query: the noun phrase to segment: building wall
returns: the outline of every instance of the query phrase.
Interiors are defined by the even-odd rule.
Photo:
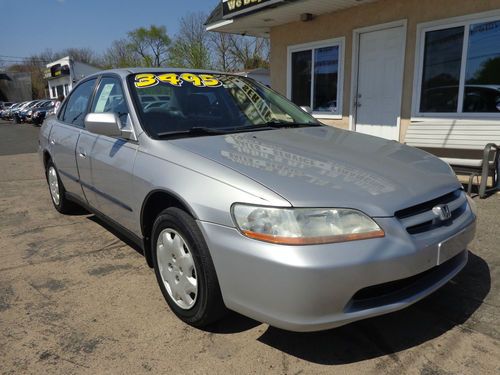
[[[49,93],[49,97],[52,99],[56,99],[58,96],[58,94],[53,92],[53,88],[55,88],[59,86],[63,86],[67,85],[67,88],[68,92],[64,93],[63,93],[66,97],[72,87],[71,79],[70,75],[66,75],[68,76],[63,76],[58,78],[50,79],[48,82]]]
[[[98,72],[102,69],[83,63],[75,61],[68,56],[53,62],[47,64],[47,68],[49,68],[56,64],[68,65],[70,70],[70,74],[61,76],[56,78],[49,78],[48,81],[49,93],[49,97],[54,99],[58,97],[58,94],[53,92],[53,88],[55,88],[59,86],[63,86],[63,90],[62,95],[67,96],[77,82],[83,78],[87,76]]]
[[[282,93],[286,95],[287,63],[287,46],[340,37],[345,37],[344,67],[343,107],[342,112],[343,116],[341,120],[321,120],[325,123],[344,128],[349,128],[349,122],[352,48],[352,37],[354,29],[405,19],[407,20],[407,29],[404,74],[400,139],[404,139],[404,135],[410,122],[414,73],[415,51],[417,36],[417,24],[442,19],[492,10],[500,8],[500,0],[381,0],[376,2],[361,5],[341,11],[317,16],[314,20],[307,22],[296,22],[271,28],[271,77],[272,87]]]
[[[3,101],[19,102],[23,101],[32,100],[32,87],[31,74],[26,72],[0,72],[0,100]]]
[[[74,61],[71,68],[72,68],[72,72],[73,78],[77,81],[87,76],[98,72],[102,69],[91,66],[87,64]]]

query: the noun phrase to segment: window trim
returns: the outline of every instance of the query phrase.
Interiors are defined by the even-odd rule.
[[[136,120],[134,119],[135,115],[135,110],[134,105],[130,96],[129,87],[126,82],[123,81],[127,79],[128,75],[124,78],[118,74],[110,72],[100,73],[99,75],[87,110],[87,114],[89,113],[94,105],[102,80],[106,78],[112,78],[117,80],[122,90],[125,102],[127,106],[128,112],[128,117],[130,121],[130,137],[126,138],[122,136],[116,136],[111,138],[119,139],[134,143],[138,143],[138,136],[141,132],[137,130]],[[126,128],[126,124],[122,124],[122,130],[129,131]],[[88,132],[84,125],[82,129]]]
[[[417,24],[415,55],[415,63],[412,96],[411,121],[423,121],[431,119],[496,119],[500,118],[500,113],[482,113],[460,112],[463,108],[463,103],[468,46],[470,25],[485,22],[500,21],[500,9],[491,11],[472,14]],[[425,51],[425,34],[428,32],[464,26],[464,34],[462,51],[460,77],[459,78],[459,91],[457,112],[420,112],[422,82]]]
[[[286,90],[286,97],[291,101],[292,79],[292,72],[291,68],[292,60],[292,53],[310,50],[312,51],[311,88],[311,101],[313,100],[314,90],[313,92],[314,82],[314,50],[320,48],[338,46],[339,50],[338,68],[337,99],[338,114],[331,114],[327,112],[313,111],[312,116],[318,119],[343,119],[343,105],[344,83],[344,55],[345,37],[340,37],[331,39],[287,46],[287,67]]]
[[[90,97],[87,106],[85,115],[88,114],[91,107],[90,106],[93,101],[94,96],[96,92],[96,88],[99,86],[101,76],[90,76],[85,78],[78,82],[78,83],[75,87],[75,89],[81,85],[91,80],[95,80],[94,86]],[[65,114],[69,99],[73,94],[74,96],[74,91],[72,90],[71,94],[66,97],[61,105],[61,109],[56,116],[59,122],[66,125],[74,127],[80,129],[84,129],[85,127],[84,125],[82,126],[75,125],[75,124],[63,121],[63,118]],[[63,107],[64,104],[64,109]]]
[[[104,79],[108,78],[117,80],[118,83],[122,91],[123,95],[123,97],[127,106],[128,112],[129,115],[131,113],[130,108],[130,106],[126,98],[124,87],[121,77],[118,75],[109,73],[105,73],[101,75],[100,75],[99,79],[94,90],[94,92],[91,99],[92,99],[89,107],[88,108],[89,113],[93,113],[91,112],[90,112],[96,103],[97,95],[103,80]]]

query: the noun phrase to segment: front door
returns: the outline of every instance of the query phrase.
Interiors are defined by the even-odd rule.
[[[375,31],[357,33],[359,40],[358,71],[354,102],[355,118],[355,131],[394,140],[399,140],[399,120],[401,108],[402,83],[403,75],[404,43],[406,30],[403,26],[399,26]]]
[[[135,218],[139,216],[134,210],[134,193],[131,188],[133,180],[133,170],[138,144],[124,139],[100,135],[94,135],[82,130],[77,150],[79,156],[81,152],[87,157],[78,159],[85,165],[89,165],[81,173],[85,172],[87,177],[86,186],[82,177],[82,186],[86,195],[90,195],[93,201],[92,206],[109,218],[129,229],[135,228]],[[128,121],[128,108],[119,77],[103,76],[99,83],[90,112],[97,113],[116,113],[122,122]]]

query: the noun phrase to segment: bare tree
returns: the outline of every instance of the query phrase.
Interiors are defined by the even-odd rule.
[[[63,50],[57,54],[61,55],[61,57],[70,56],[73,60],[92,65],[99,65],[99,60],[95,52],[89,48],[67,48]]]
[[[245,70],[259,68],[269,68],[269,62],[270,46],[268,38],[263,38],[231,35],[230,40],[231,43],[230,52],[241,67]]]
[[[181,17],[179,31],[175,38],[172,48],[170,50],[169,64],[173,66],[200,69],[204,69],[211,68],[210,47],[209,45],[210,41],[204,23],[207,16],[201,12],[193,12],[182,18]]]
[[[45,97],[46,92],[45,91],[47,84],[46,80],[44,77],[44,73],[46,66],[49,61],[40,59],[39,55],[34,55],[21,62],[8,66],[7,70],[13,72],[22,72],[31,74],[32,88],[32,96],[34,99],[41,98]]]
[[[229,72],[239,70],[239,65],[237,60],[231,51],[232,42],[232,38],[231,34],[216,32],[209,33],[209,38],[212,51],[213,64],[216,69]]]
[[[136,52],[132,51],[129,47],[129,41],[125,39],[120,39],[112,42],[111,46],[105,51],[101,59],[101,65],[106,68],[120,68],[136,66],[141,66],[143,62],[141,56]]]
[[[200,12],[192,12],[181,19],[179,31],[174,40],[172,47],[170,48],[169,65],[180,67],[201,68],[199,69],[212,68],[223,71],[235,71],[269,66],[269,57],[270,47],[268,38],[259,38],[215,32],[207,32],[204,23],[207,18],[207,14]]]

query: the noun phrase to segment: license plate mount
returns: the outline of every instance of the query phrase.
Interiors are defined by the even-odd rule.
[[[465,250],[474,237],[475,231],[474,225],[472,225],[457,234],[446,240],[439,243],[438,250],[438,257],[437,264],[439,265],[445,262],[461,252],[461,251]]]

